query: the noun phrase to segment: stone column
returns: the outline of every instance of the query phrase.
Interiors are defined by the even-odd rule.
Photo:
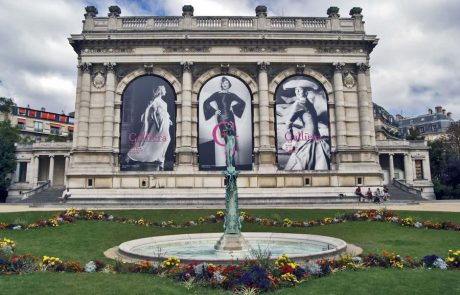
[[[177,148],[178,154],[178,164],[181,169],[187,167],[188,169],[192,168],[193,160],[192,137],[192,72],[193,62],[182,62],[181,64],[183,69],[182,78],[181,112],[181,134],[180,147]]]
[[[19,182],[20,174],[20,163],[18,160],[16,167],[16,169],[14,177],[14,182]]]
[[[389,155],[389,171],[390,183],[392,183],[394,178],[394,158],[393,160],[394,155],[395,154],[391,153]]]
[[[108,150],[112,150],[113,146],[113,127],[114,113],[115,91],[115,69],[116,63],[107,63],[103,65],[105,65],[107,73],[106,78],[106,88],[104,108],[103,139],[103,148]]]
[[[33,165],[32,182],[34,187],[38,185],[39,166],[39,157],[38,155],[34,155],[33,158]]]
[[[258,87],[259,109],[259,138],[260,136],[258,151],[258,155],[259,169],[263,166],[263,171],[274,170],[275,156],[275,149],[270,146],[270,108],[269,103],[268,80],[268,70],[269,62],[258,62]]]
[[[113,131],[113,140],[112,147],[113,145],[113,150],[115,153],[119,152],[120,129],[121,115],[121,104],[116,104],[114,108],[114,112]]]
[[[409,154],[405,154],[404,157],[404,161],[405,179],[407,184],[411,184],[413,183],[413,179],[412,162],[411,158]]]
[[[259,129],[260,143],[260,147],[265,148],[270,148],[269,137],[269,106],[268,83],[268,67],[269,63],[265,62],[261,62],[257,64],[259,69],[258,78],[258,85],[259,89],[258,93],[259,101]]]
[[[371,136],[370,130],[375,125],[368,123],[370,122],[369,118],[369,114],[367,91],[367,85],[366,72],[369,68],[368,64],[361,63],[357,63],[358,77],[358,82],[357,86],[358,90],[358,97],[359,117],[360,133],[361,143],[361,147],[371,147]]]
[[[67,177],[67,173],[69,165],[70,159],[70,155],[65,155],[65,159],[64,176],[64,183],[65,187],[68,187]]]
[[[77,133],[78,131],[79,113],[80,104],[81,94],[82,74],[81,67],[77,65],[77,77],[76,96],[75,109],[74,126],[75,126],[73,139],[72,146],[75,149],[78,145],[78,135]]]
[[[90,94],[90,87],[91,79],[90,75],[91,65],[90,63],[84,63],[81,65],[82,75],[82,82],[80,96],[79,120],[78,125],[78,142],[77,149],[86,149],[88,145],[89,118]]]
[[[49,158],[49,177],[48,177],[50,181],[50,186],[53,186],[54,172],[54,155],[50,155]]]
[[[375,125],[374,120],[374,112],[373,103],[372,92],[370,75],[370,71],[368,70],[366,71],[367,87],[367,91],[369,115],[369,121],[371,125],[369,126],[373,126]],[[371,142],[371,146],[376,146],[375,128],[371,128],[370,131]]]
[[[337,145],[339,149],[347,146],[346,135],[346,123],[345,106],[343,88],[343,83],[342,74],[343,68],[345,64],[343,63],[333,63],[334,71],[333,81],[334,83],[335,112],[336,129],[337,139]]]
[[[431,175],[429,159],[428,154],[423,161],[423,178],[431,181]]]

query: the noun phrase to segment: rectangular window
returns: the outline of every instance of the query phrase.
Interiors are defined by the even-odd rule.
[[[58,127],[51,126],[50,128],[50,132],[51,134],[60,135],[60,128]]]
[[[17,125],[20,130],[25,130],[25,123],[23,122],[18,122]]]
[[[423,133],[424,131],[424,127],[420,127],[419,129],[420,133]]]
[[[356,185],[363,185],[364,184],[363,181],[363,177],[356,177]]]
[[[73,124],[74,122],[74,118],[72,117],[68,117],[68,122],[69,124]]]
[[[37,132],[43,132],[43,123],[38,121],[34,121],[34,131]]]
[[[415,160],[415,173],[416,179],[423,179],[423,161],[421,160]]]
[[[436,131],[437,129],[437,125],[436,124],[432,124],[431,128],[432,126],[432,131]]]
[[[311,178],[309,177],[305,177],[304,180],[304,186],[311,186]]]
[[[27,162],[20,162],[19,165],[19,177],[18,182],[26,182],[27,170]]]
[[[89,188],[93,188],[94,184],[94,179],[92,178],[88,178],[87,181],[87,187]]]

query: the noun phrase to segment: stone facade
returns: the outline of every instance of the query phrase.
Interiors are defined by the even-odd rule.
[[[82,33],[70,36],[69,41],[78,55],[78,75],[76,95],[75,133],[67,177],[74,196],[106,196],[175,195],[199,197],[221,192],[224,185],[220,171],[200,171],[198,165],[198,98],[203,85],[212,78],[223,74],[238,78],[247,86],[252,97],[252,118],[253,140],[253,165],[251,171],[242,171],[238,179],[241,195],[275,192],[278,196],[289,195],[336,196],[338,192],[348,192],[357,184],[373,187],[383,185],[384,178],[380,165],[375,134],[370,76],[369,57],[378,40],[375,35],[366,35],[361,8],[352,9],[348,18],[339,17],[338,8],[328,9],[328,17],[309,18],[305,17],[268,17],[264,6],[256,7],[256,17],[193,17],[193,6],[184,6],[182,17],[120,17],[120,12],[110,13],[108,17],[98,17],[95,7],[87,7]],[[176,93],[175,161],[173,171],[120,171],[120,131],[123,96],[129,84],[137,79],[149,75],[165,79]],[[284,80],[296,74],[316,80],[326,92],[329,119],[331,159],[330,170],[281,171],[277,168],[275,93]]]

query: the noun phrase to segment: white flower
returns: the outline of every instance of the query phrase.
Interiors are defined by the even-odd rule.
[[[415,228],[421,228],[423,226],[422,223],[418,222],[417,221],[414,225]]]
[[[14,230],[21,230],[22,228],[22,226],[21,225],[17,225],[12,228]]]
[[[96,267],[97,269],[95,262],[93,261],[89,261],[85,266],[85,272],[90,272],[88,273],[95,272],[96,272]]]
[[[108,221],[113,221],[114,217],[111,215],[110,214],[107,218]]]
[[[447,269],[447,265],[445,261],[441,258],[437,258],[433,263],[433,267],[436,268],[438,268],[442,270],[446,270]]]

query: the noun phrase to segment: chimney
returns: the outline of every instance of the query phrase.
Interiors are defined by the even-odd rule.
[[[447,115],[448,118],[451,118],[452,113],[450,112],[448,112]]]
[[[431,115],[433,114],[433,111],[430,107],[428,110],[428,114]]]
[[[442,111],[442,106],[436,106],[435,109],[436,113],[441,113]]]

